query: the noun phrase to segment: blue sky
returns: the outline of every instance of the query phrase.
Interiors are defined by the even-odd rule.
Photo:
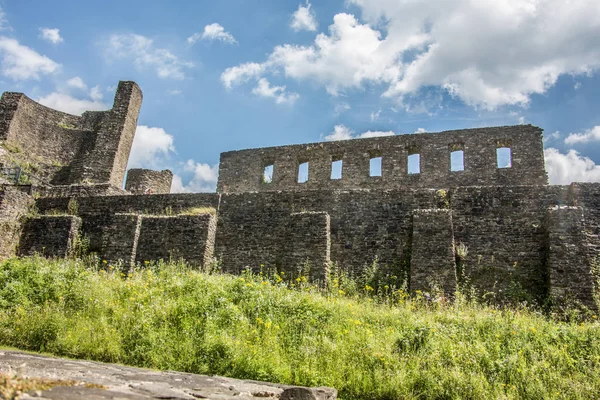
[[[48,106],[77,114],[87,109],[109,109],[118,80],[135,80],[145,93],[130,167],[171,168],[176,174],[174,191],[214,191],[220,152],[237,149],[381,135],[525,123],[541,126],[545,131],[546,161],[551,183],[600,180],[600,88],[600,1],[582,0],[567,5],[563,0],[469,0],[416,2],[407,0],[314,0],[310,3],[288,0],[155,1],[1,0],[2,18],[0,37],[0,90],[19,91]]]

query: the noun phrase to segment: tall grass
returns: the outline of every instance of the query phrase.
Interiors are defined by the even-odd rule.
[[[327,291],[321,291],[298,279],[293,290],[280,275],[253,275],[233,276],[198,272],[177,264],[158,264],[126,275],[114,268],[93,269],[80,260],[11,259],[0,265],[0,344],[28,350],[49,352],[58,355],[147,367],[270,381],[298,385],[336,387],[342,399],[550,399],[554,398],[593,399],[600,393],[600,326],[594,320],[584,323],[555,321],[528,309],[500,309],[464,301],[460,295],[453,303],[419,297],[410,299],[398,288],[383,298],[367,294],[377,291],[358,287],[356,296],[349,298],[345,290],[333,286]]]

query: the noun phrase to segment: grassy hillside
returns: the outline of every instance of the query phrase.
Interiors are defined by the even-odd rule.
[[[403,291],[388,286],[377,289],[363,282],[336,279],[328,290],[320,291],[306,284],[301,276],[295,280],[293,289],[277,274],[232,276],[192,271],[181,265],[150,265],[127,276],[105,264],[102,269],[88,268],[83,261],[48,261],[38,258],[6,261],[0,265],[0,345],[73,357],[141,366],[311,386],[323,385],[338,388],[342,399],[408,399],[412,398],[459,399],[510,399],[595,398],[600,391],[600,326],[593,317],[589,322],[559,322],[522,307],[504,310],[465,301],[460,295],[453,305],[440,299],[408,298]]]

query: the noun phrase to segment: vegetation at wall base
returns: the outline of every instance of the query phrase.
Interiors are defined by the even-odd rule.
[[[440,297],[409,296],[401,289],[370,286],[359,281],[353,282],[355,293],[338,281],[325,290],[309,285],[300,277],[292,280],[294,287],[280,274],[246,274],[235,276],[191,270],[182,263],[149,264],[128,274],[102,262],[100,268],[81,260],[49,260],[33,257],[5,261],[0,266],[0,345],[64,356],[147,367],[311,386],[329,386],[337,388],[342,399],[593,399],[600,393],[600,325],[594,317],[585,322],[558,320],[525,307],[500,308],[469,300],[459,293],[452,303]]]

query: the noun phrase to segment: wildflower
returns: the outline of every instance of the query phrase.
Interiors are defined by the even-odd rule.
[[[365,288],[366,291],[372,291],[375,289],[369,285],[366,285]]]
[[[102,260],[103,265],[104,264],[107,264],[107,260]]]
[[[268,282],[266,281],[262,281],[261,284],[264,285],[268,285]]]
[[[145,260],[144,263],[145,265],[149,265],[150,262],[147,260]]]
[[[343,290],[338,290],[338,294],[343,295],[341,296],[345,295],[345,292]]]
[[[263,321],[259,316],[258,318],[257,316],[256,321],[259,325],[263,323]]]

